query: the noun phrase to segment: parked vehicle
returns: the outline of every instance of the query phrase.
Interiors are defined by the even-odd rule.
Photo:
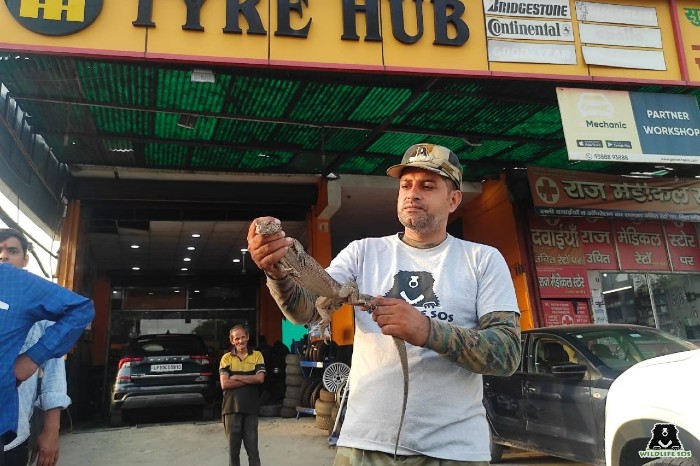
[[[639,463],[640,459],[670,466],[687,466],[700,464],[700,404],[696,400],[700,378],[700,348],[693,351],[673,354],[650,359],[636,364],[615,380],[608,393],[605,423],[605,440],[606,462],[607,466],[622,466]],[[661,454],[661,450],[666,450],[660,459],[655,459],[654,455]]]
[[[504,445],[535,451],[580,462],[601,465],[605,464],[605,442],[604,435],[606,398],[611,385],[623,372],[641,361],[663,355],[698,349],[695,345],[660,330],[642,326],[618,324],[593,324],[550,327],[522,331],[522,361],[517,371],[510,377],[484,376],[484,402],[492,431],[492,462],[499,462]]]
[[[122,425],[124,412],[141,408],[164,408],[176,406],[191,406],[197,409],[198,414],[213,413],[214,375],[212,363],[205,344],[202,338],[193,334],[150,334],[136,337],[127,344],[118,363],[118,369],[112,392],[110,408],[110,423],[114,426]]]

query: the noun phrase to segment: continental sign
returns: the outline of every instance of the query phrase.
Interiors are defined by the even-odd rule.
[[[628,79],[632,68],[634,80],[682,83],[700,79],[689,63],[700,70],[690,57],[700,46],[695,17],[696,6],[692,1],[642,0],[591,1],[545,0],[124,0],[5,0],[5,7],[0,6],[0,49],[14,52],[63,53],[96,57],[114,57],[172,60],[191,63],[245,64],[277,67],[404,72],[478,76],[491,75],[527,74],[536,77],[583,77],[587,79]],[[674,21],[683,35],[676,36]]]

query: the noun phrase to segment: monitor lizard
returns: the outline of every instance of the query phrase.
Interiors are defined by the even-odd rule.
[[[288,275],[301,287],[318,296],[315,305],[321,319],[319,326],[322,336],[329,327],[331,322],[331,314],[338,310],[343,304],[349,304],[355,306],[361,306],[371,310],[373,306],[370,303],[372,296],[360,293],[356,283],[352,281],[341,284],[328,274],[324,268],[312,257],[308,255],[298,240],[291,238],[291,243],[287,252],[274,266],[278,270]],[[393,336],[392,338],[399,355],[403,376],[403,401],[400,421],[397,433],[394,457],[397,454],[400,436],[407,405],[409,378],[406,345],[405,341]],[[271,220],[260,220],[256,226],[256,232],[263,236],[268,236],[281,231],[281,224]]]

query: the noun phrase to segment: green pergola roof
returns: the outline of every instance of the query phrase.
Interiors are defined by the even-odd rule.
[[[313,72],[224,67],[213,68],[216,83],[191,82],[191,66],[141,62],[105,61],[44,55],[7,55],[0,58],[0,79],[28,116],[32,130],[43,136],[58,161],[70,167],[81,165],[232,172],[335,175],[350,174],[380,175],[396,162],[407,146],[421,141],[443,144],[454,150],[466,167],[465,180],[474,182],[510,169],[537,166],[620,173],[635,169],[631,164],[577,163],[567,159],[555,90],[556,86],[591,87],[590,83],[456,78],[448,77]],[[683,87],[596,85],[601,88],[700,95],[700,90]]]

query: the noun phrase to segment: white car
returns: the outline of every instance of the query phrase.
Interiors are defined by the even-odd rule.
[[[607,466],[620,466],[644,464],[685,466],[700,465],[700,403],[698,399],[700,384],[700,349],[661,356],[640,362],[625,371],[612,383],[607,396],[605,423],[605,450]]]

